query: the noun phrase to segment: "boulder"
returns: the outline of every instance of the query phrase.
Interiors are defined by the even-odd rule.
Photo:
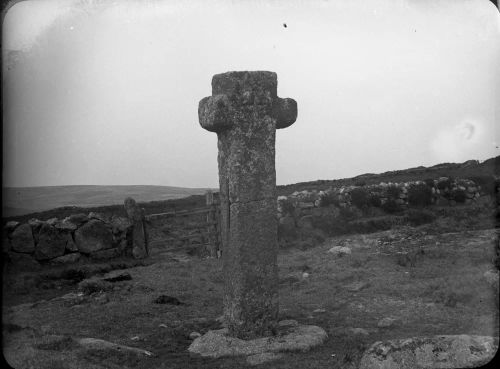
[[[95,212],[91,212],[88,214],[88,218],[91,219],[95,219],[99,220],[103,222],[108,222],[109,220],[106,216],[100,213]]]
[[[67,237],[63,233],[59,232],[56,228],[46,223],[41,226],[38,237],[39,239],[38,243],[35,249],[35,258],[38,260],[46,260],[61,256],[64,254],[65,249],[67,241]]]
[[[345,246],[334,246],[328,250],[328,252],[340,257],[345,255],[349,255],[352,253],[350,248]]]
[[[201,334],[198,332],[192,332],[189,334],[189,338],[192,340],[197,339],[195,338],[201,337]]]
[[[16,252],[26,253],[30,253],[34,252],[35,248],[34,240],[33,238],[31,225],[27,224],[21,224],[15,228],[11,235],[11,242],[12,250]]]
[[[64,219],[64,221],[67,221],[75,224],[78,226],[79,226],[85,223],[89,220],[86,214],[82,213],[78,213],[80,214],[73,214]]]
[[[52,218],[46,221],[45,223],[50,224],[48,225],[54,226],[61,221],[57,220],[59,219],[55,217],[53,218]]]
[[[65,231],[70,231],[68,232],[75,231],[77,228],[77,224],[71,222],[65,218],[64,220],[55,224],[55,227],[60,230]]]
[[[33,218],[28,221],[28,223],[32,229],[32,233],[35,243],[37,243],[39,242],[39,238],[38,238],[41,227],[45,222],[37,219],[35,218]]]
[[[101,250],[111,248],[113,244],[112,234],[109,228],[101,221],[94,219],[92,219],[75,231],[75,240],[79,251],[83,253],[88,254]]]
[[[436,368],[469,368],[482,366],[492,360],[498,347],[498,338],[483,336],[459,335],[441,335],[443,336],[421,337],[375,342],[363,355],[359,367],[361,369],[389,369],[398,368],[403,369]]]
[[[9,221],[5,224],[5,228],[8,232],[12,232],[20,223],[16,221]]]
[[[128,219],[124,217],[113,217],[111,220],[111,224],[113,233],[115,234],[123,232],[130,230],[132,226],[132,222]]]

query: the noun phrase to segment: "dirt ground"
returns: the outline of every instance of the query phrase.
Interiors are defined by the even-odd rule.
[[[276,361],[263,364],[259,368],[356,368],[363,352],[371,343],[379,340],[442,334],[499,335],[498,284],[488,283],[485,272],[493,269],[495,229],[441,233],[437,233],[433,224],[414,228],[402,227],[366,235],[352,235],[327,239],[323,244],[307,250],[288,249],[279,252],[281,319],[295,319],[301,323],[318,325],[327,331],[329,338],[323,345],[305,353],[288,353]],[[244,358],[205,359],[189,353],[190,333],[220,328],[218,318],[222,312],[222,289],[221,260],[204,259],[166,252],[158,245],[146,265],[132,266],[124,270],[133,278],[104,284],[101,289],[79,296],[66,294],[78,292],[77,282],[93,273],[100,276],[114,266],[105,265],[85,273],[78,272],[79,265],[54,269],[42,276],[5,270],[3,288],[3,353],[8,362],[15,368],[229,368],[248,367]],[[90,337],[147,350],[151,355],[137,354],[106,349],[84,348],[76,344],[74,338]],[[353,253],[339,257],[327,252],[332,246],[348,246]],[[383,318],[392,318],[385,328],[379,324]],[[115,263],[114,267],[125,267],[130,265]]]

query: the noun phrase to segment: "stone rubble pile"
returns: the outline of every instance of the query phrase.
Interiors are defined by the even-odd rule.
[[[82,213],[72,215],[62,220],[55,218],[44,221],[32,219],[25,223],[10,221],[4,227],[3,251],[11,262],[29,269],[35,269],[42,264],[63,264],[76,262],[83,256],[95,259],[108,259],[132,254],[132,232],[133,224],[128,218],[113,216],[109,218],[97,213],[91,212],[87,215]]]

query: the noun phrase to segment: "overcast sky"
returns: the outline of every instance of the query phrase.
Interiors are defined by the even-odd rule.
[[[483,160],[500,154],[500,20],[498,10],[487,0],[253,1],[107,1],[35,0],[16,3],[6,14],[3,25],[4,153],[3,181],[5,186],[29,186],[86,184],[143,184],[194,187],[218,187],[216,135],[199,127],[197,109],[199,100],[211,94],[211,79],[214,74],[234,70],[269,70],[278,73],[278,96],[294,98],[298,103],[297,123],[276,133],[276,164],[278,185],[320,179],[332,179],[445,162],[460,162],[470,159]]]

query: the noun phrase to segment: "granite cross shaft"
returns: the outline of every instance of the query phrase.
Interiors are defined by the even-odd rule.
[[[247,339],[273,334],[278,317],[277,218],[275,156],[275,133],[277,128],[286,128],[295,122],[297,115],[297,105],[295,100],[287,98],[283,99],[277,96],[277,73],[263,71],[244,71],[213,75],[212,84],[212,96],[203,98],[199,104],[198,113],[201,127],[218,135],[218,158],[221,212],[222,253],[224,282],[224,319],[231,336]]]

